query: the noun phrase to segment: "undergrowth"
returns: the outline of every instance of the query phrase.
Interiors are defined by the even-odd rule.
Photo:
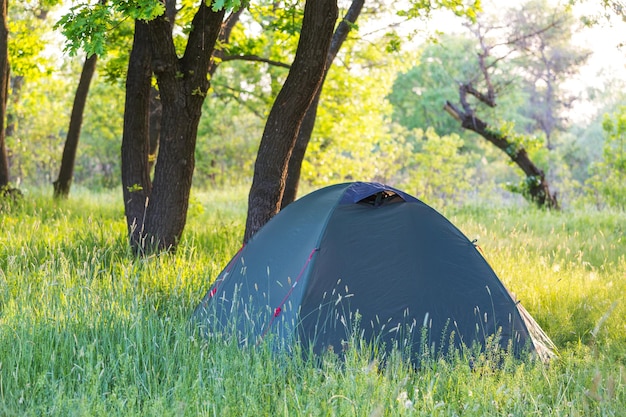
[[[546,212],[531,208],[459,208],[444,213],[471,239],[476,239],[481,251],[508,288],[515,294],[559,347],[559,357],[547,365],[507,358],[503,366],[493,367],[486,356],[473,361],[472,367],[462,355],[448,360],[431,359],[415,371],[397,355],[380,364],[355,342],[342,362],[330,352],[317,364],[298,355],[275,354],[266,346],[242,349],[227,340],[200,340],[189,329],[189,316],[215,277],[239,248],[245,213],[245,194],[225,191],[193,195],[187,227],[178,252],[137,260],[128,251],[123,210],[119,196],[82,194],[67,201],[55,202],[43,195],[27,195],[23,201],[3,206],[0,218],[0,416],[132,416],[136,415],[181,416],[341,415],[352,416],[486,416],[566,415],[571,416],[619,416],[626,408],[626,308],[623,296],[626,292],[626,214],[619,212],[576,211]]]

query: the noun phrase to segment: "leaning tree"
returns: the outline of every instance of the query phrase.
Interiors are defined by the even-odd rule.
[[[534,163],[524,146],[522,136],[516,134],[509,128],[503,128],[485,120],[479,111],[480,107],[496,108],[499,93],[508,85],[512,84],[512,75],[502,70],[502,63],[507,60],[518,59],[535,51],[530,45],[539,45],[539,50],[545,54],[545,41],[549,32],[561,30],[568,22],[567,15],[548,12],[548,18],[540,24],[512,25],[508,28],[516,28],[503,34],[499,25],[480,18],[468,26],[476,41],[476,55],[477,71],[464,79],[457,80],[458,101],[445,101],[444,109],[465,129],[475,132],[502,151],[524,172],[525,179],[519,191],[541,207],[558,209],[559,205],[556,193],[550,187],[544,171]],[[547,115],[543,120],[554,119],[557,109],[549,106]],[[544,101],[554,101],[554,94],[546,93]],[[554,76],[549,81],[554,82]]]
[[[286,175],[291,154],[304,118],[319,89],[326,70],[328,54],[338,13],[337,0],[307,0],[305,7],[301,31],[296,54],[288,75],[281,90],[275,100],[265,126],[255,164],[253,180],[248,199],[248,210],[244,240],[246,241],[279,211],[285,187]]]
[[[285,181],[285,187],[281,201],[280,210],[295,200],[297,193],[301,173],[301,169],[307,147],[314,129],[317,112],[323,88],[324,81],[332,64],[349,33],[355,27],[355,23],[363,7],[365,0],[353,0],[344,17],[335,30],[331,42],[327,57],[327,61],[322,80],[299,128],[297,138],[289,158]]]

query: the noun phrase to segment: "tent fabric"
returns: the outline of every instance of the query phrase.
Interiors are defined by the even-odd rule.
[[[504,348],[512,347],[515,355],[530,350],[546,360],[552,353],[552,343],[538,325],[511,295],[471,241],[441,214],[413,196],[383,184],[356,182],[335,185],[318,190],[290,204],[254,235],[219,275],[193,314],[193,319],[206,334],[217,332],[233,335],[242,343],[256,343],[269,338],[279,347],[288,349],[297,343],[319,354],[327,350],[339,351],[354,334],[388,351],[394,347],[409,349],[415,359],[425,347],[437,353],[476,344],[484,347],[492,337]]]

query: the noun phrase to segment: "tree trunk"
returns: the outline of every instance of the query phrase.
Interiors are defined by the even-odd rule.
[[[444,109],[456,119],[460,121],[463,128],[477,133],[508,155],[511,160],[516,163],[526,176],[526,180],[527,191],[531,200],[541,207],[546,207],[555,209],[559,209],[558,201],[555,193],[551,193],[544,172],[535,165],[530,158],[524,148],[508,140],[508,137],[500,134],[496,131],[490,129],[487,123],[474,115],[473,112],[463,111],[459,109],[450,102],[446,102]]]
[[[97,55],[94,54],[86,58],[82,70],[72,109],[68,133],[64,146],[60,170],[58,178],[53,184],[55,198],[65,198],[69,195],[74,169],[76,153],[79,141],[85,107],[91,81],[96,69],[97,59]]]
[[[24,76],[14,76],[9,77],[9,91],[11,92],[10,97],[7,98],[8,105],[18,105],[20,101],[21,95],[21,91],[24,84]],[[16,127],[17,117],[15,113],[7,112],[6,126],[5,131],[6,138],[14,136],[17,126]],[[9,159],[9,165],[11,162]]]
[[[296,141],[289,159],[285,183],[285,188],[279,209],[281,210],[296,199],[297,195],[301,172],[302,165],[311,136],[314,129],[323,84],[319,88],[314,98],[307,111],[300,127]]]
[[[150,93],[149,112],[149,150],[148,171],[151,173],[157,158],[160,139],[161,124],[162,112],[162,106],[158,89],[152,85]]]
[[[149,116],[149,145],[148,168],[149,176],[154,167],[158,153],[160,138],[162,111],[162,106],[158,89],[152,85],[150,93]],[[172,25],[176,18],[176,15],[178,11],[176,7],[176,0],[165,0],[165,14]]]
[[[253,180],[249,196],[247,217],[244,241],[248,241],[257,231],[279,211],[285,187],[288,163],[306,112],[312,102],[324,76],[329,49],[338,12],[336,0],[308,0],[305,5],[302,28],[295,57],[287,78],[273,105],[267,120],[256,159]]]
[[[6,189],[9,185],[9,170],[7,153],[5,141],[5,125],[8,93],[9,71],[10,71],[8,55],[8,39],[7,10],[7,4],[8,0],[0,0],[0,13],[2,21],[0,23],[0,190]]]
[[[327,58],[327,63],[323,78],[314,98],[307,111],[300,128],[296,142],[289,160],[285,188],[282,199],[280,208],[281,210],[296,199],[301,172],[302,163],[312,134],[314,129],[317,111],[324,83],[330,67],[353,25],[356,21],[363,7],[364,0],[353,0],[349,9],[333,35]]]
[[[224,11],[214,12],[202,2],[193,20],[184,57],[178,60],[173,42],[172,27],[176,12],[173,1],[166,0],[166,15],[149,22],[136,23],[134,51],[137,57],[130,56],[135,65],[133,88],[127,87],[127,101],[125,117],[124,142],[122,149],[124,194],[127,220],[131,246],[136,253],[147,253],[167,249],[175,249],[184,229],[194,164],[194,151],[201,108],[209,86],[207,74],[212,75],[218,64],[211,61],[217,36],[224,43],[228,42],[228,38],[242,11],[234,11],[222,26]],[[156,74],[159,89],[149,88],[152,71]],[[154,166],[154,183],[149,177]],[[133,67],[129,63],[129,79]]]
[[[171,29],[171,24],[165,16],[161,16],[148,23],[153,60],[153,70],[157,77],[162,107],[162,114],[159,153],[156,163],[152,191],[146,206],[144,228],[141,234],[141,250],[150,252],[160,250],[175,249],[184,229],[195,161],[194,155],[198,125],[201,113],[201,107],[209,87],[207,76],[210,61],[221,27],[224,16],[224,10],[212,11],[211,6],[202,1],[193,20],[186,49],[182,59],[177,57]]]
[[[121,151],[122,171],[122,183],[126,217],[130,243],[133,250],[138,250],[141,246],[141,239],[144,229],[145,212],[149,199],[152,187],[149,169],[149,109],[151,90],[151,80],[152,76],[151,65],[152,56],[150,42],[150,32],[146,21],[136,20],[133,46],[130,54],[126,85],[126,96],[124,116],[124,124]]]

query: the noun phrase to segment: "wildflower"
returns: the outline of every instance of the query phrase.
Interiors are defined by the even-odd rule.
[[[401,391],[403,392],[400,392],[396,400],[401,404],[407,409],[412,408],[413,406],[413,402],[408,397],[408,395],[406,391]]]

